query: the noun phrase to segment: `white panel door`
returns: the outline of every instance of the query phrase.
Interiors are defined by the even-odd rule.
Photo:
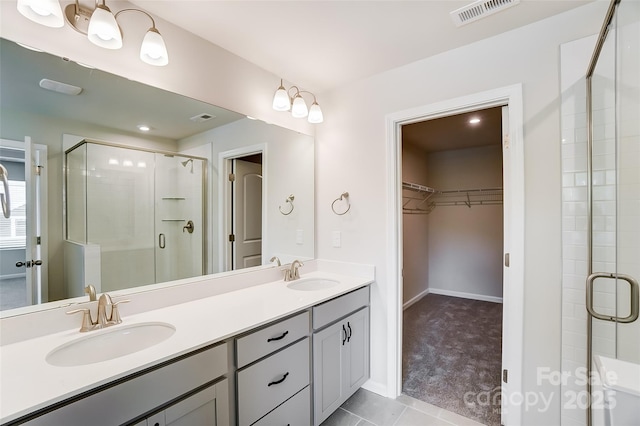
[[[233,256],[233,269],[240,269],[260,265],[262,254],[262,165],[235,158],[233,166],[235,177],[232,187],[233,199],[233,233],[235,237]]]

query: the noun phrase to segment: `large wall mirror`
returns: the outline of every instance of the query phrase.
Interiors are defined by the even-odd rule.
[[[0,39],[0,162],[8,170],[11,213],[9,219],[2,216],[0,224],[0,276],[2,317],[25,311],[24,306],[82,296],[85,284],[94,284],[99,291],[113,291],[196,276],[269,265],[274,255],[283,262],[314,258],[314,138],[259,121],[231,111],[100,71],[47,53],[29,50],[5,39]],[[25,167],[35,161],[41,168]],[[141,125],[151,127],[148,131],[139,130]]]

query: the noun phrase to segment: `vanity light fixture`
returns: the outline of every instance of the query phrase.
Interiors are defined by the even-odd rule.
[[[64,26],[64,20],[62,10],[58,0],[17,0],[17,9],[21,14],[36,23],[53,28],[59,28]]]
[[[106,5],[106,0],[97,0],[95,9],[91,10],[80,5],[78,0],[66,6],[63,14],[58,0],[18,0],[17,4],[18,10],[22,15],[35,22],[44,25],[57,28],[63,26],[65,21],[77,31],[87,36],[93,44],[108,49],[120,49],[123,44],[122,31],[116,20],[120,14],[126,12],[138,12],[147,16],[151,21],[151,26],[144,37],[140,50],[140,59],[146,63],[156,66],[163,66],[168,64],[168,55],[165,43],[156,27],[153,17],[143,10],[130,8],[121,10],[114,15]]]
[[[275,111],[291,111],[292,116],[295,118],[302,118],[307,117],[308,122],[314,124],[323,123],[323,114],[314,94],[310,92],[301,90],[296,86],[291,86],[288,90],[284,87],[282,78],[280,84],[274,95],[272,106]],[[308,108],[306,103],[302,96],[303,93],[310,94],[313,98],[313,102],[310,108]],[[289,94],[293,91],[293,95]]]

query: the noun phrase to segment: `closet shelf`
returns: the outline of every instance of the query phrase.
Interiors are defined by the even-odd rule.
[[[429,214],[436,206],[459,206],[463,205],[470,208],[474,205],[499,205],[503,203],[503,188],[497,188],[468,189],[454,190],[438,190],[426,186],[408,182],[403,182],[403,214]]]

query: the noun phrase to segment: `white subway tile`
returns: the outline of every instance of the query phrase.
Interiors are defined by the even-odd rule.
[[[587,186],[588,184],[588,176],[586,172],[578,172],[576,173],[575,174],[575,186]]]
[[[600,185],[604,185],[606,182],[606,176],[604,171],[593,171],[592,174],[592,184],[595,186]]]

